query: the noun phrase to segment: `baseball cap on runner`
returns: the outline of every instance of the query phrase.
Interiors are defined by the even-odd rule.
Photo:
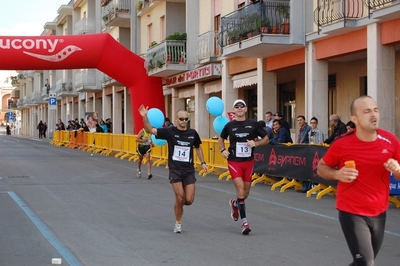
[[[245,106],[246,106],[246,104],[244,100],[239,99],[235,101],[234,100],[233,106],[233,108],[236,104],[241,103]]]

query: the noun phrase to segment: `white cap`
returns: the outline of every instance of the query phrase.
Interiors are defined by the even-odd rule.
[[[241,103],[245,106],[246,106],[246,104],[244,100],[239,99],[235,101],[234,100],[233,106],[233,108],[236,104]]]

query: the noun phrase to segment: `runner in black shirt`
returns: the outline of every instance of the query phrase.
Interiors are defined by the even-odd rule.
[[[264,129],[259,124],[257,121],[250,119],[246,119],[245,115],[247,111],[246,103],[242,100],[239,99],[234,102],[233,107],[233,111],[235,115],[235,120],[227,123],[223,129],[218,140],[218,143],[223,157],[227,158],[229,171],[236,189],[237,199],[231,199],[229,202],[231,209],[231,216],[234,221],[237,221],[240,215],[242,223],[241,228],[241,234],[248,234],[251,230],[248,222],[246,218],[245,205],[245,200],[249,194],[254,165],[254,156],[253,158],[254,147],[268,144],[269,140]],[[226,151],[225,147],[224,140],[229,138],[229,147]],[[261,136],[261,140],[257,138]]]
[[[196,182],[193,158],[193,149],[195,150],[198,157],[205,172],[208,172],[208,167],[204,161],[204,158],[202,150],[200,146],[201,140],[196,130],[187,128],[187,123],[189,119],[187,111],[183,110],[178,110],[176,114],[175,124],[176,126],[164,128],[153,128],[150,124],[147,118],[148,109],[141,105],[139,111],[143,118],[144,126],[146,131],[156,136],[156,138],[168,140],[168,155],[169,179],[175,194],[176,198],[174,209],[176,220],[173,232],[176,233],[181,233],[182,229],[181,220],[183,212],[183,205],[192,205],[195,195],[195,182]]]

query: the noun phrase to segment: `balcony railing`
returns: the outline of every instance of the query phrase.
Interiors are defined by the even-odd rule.
[[[38,92],[33,94],[31,100],[32,98],[32,103],[37,104],[47,103],[46,99],[45,101],[42,95],[41,96],[41,92]]]
[[[78,93],[82,92],[97,91],[101,90],[102,89],[96,87],[96,70],[94,69],[85,69],[81,70],[75,74],[74,83]]]
[[[260,1],[253,4],[245,6],[221,18],[221,30],[219,34],[219,44],[223,47],[263,33],[264,34],[290,34],[290,7],[289,2],[277,1]]]
[[[220,51],[218,50],[217,39],[217,35],[218,33],[214,31],[210,31],[205,33],[198,36],[198,61],[209,59],[214,57],[218,57],[220,55]]]
[[[126,19],[130,19],[131,15],[130,4],[131,0],[112,0],[107,2],[107,4],[102,7],[102,14],[103,20],[106,25],[114,20],[114,19],[119,18]]]
[[[37,104],[32,101],[34,100],[32,100],[34,95],[29,95],[31,96],[25,96],[23,100],[23,105],[26,109],[27,108],[31,106],[36,106]]]
[[[8,102],[8,109],[12,109],[17,108],[17,103],[15,102]]]
[[[398,1],[396,0],[364,0],[364,4],[367,5],[369,17],[372,13],[372,12],[382,8],[385,7],[395,4],[395,3],[398,4]]]
[[[19,108],[24,106],[24,99],[20,99],[22,98],[18,99],[16,105],[17,103],[17,107],[19,107]]]
[[[57,97],[70,97],[77,96],[78,94],[76,89],[71,79],[61,79],[57,81],[56,84],[55,88],[50,90],[50,94],[52,92],[55,92]]]
[[[318,27],[318,31],[320,31],[322,26],[334,23],[338,21],[342,21],[346,22],[346,20],[351,19],[355,19],[360,18],[364,16],[364,7],[362,1],[364,0],[355,0],[351,1],[345,0],[318,0],[317,4],[318,4],[317,8],[314,11],[314,21]]]
[[[155,68],[161,68],[165,66],[177,64],[186,64],[186,40],[173,41],[171,40],[167,40],[155,46],[150,48],[147,52],[146,57],[146,62],[145,62],[148,73]]]
[[[18,88],[19,89],[14,89],[11,93],[11,98],[20,98],[20,89]]]
[[[75,34],[84,34],[95,33],[96,31],[96,27],[95,23],[96,23],[94,19],[84,18],[80,19],[75,25]]]

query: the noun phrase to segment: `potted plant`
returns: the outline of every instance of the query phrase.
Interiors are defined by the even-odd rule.
[[[267,33],[269,32],[270,22],[268,18],[265,18],[265,19],[261,21],[261,29],[262,33]]]
[[[162,68],[163,64],[163,62],[159,60],[157,60],[157,66],[158,68]]]
[[[136,8],[138,11],[142,9],[143,5],[143,1],[138,1],[136,4]]]
[[[157,42],[156,41],[152,41],[149,46],[149,48],[150,48],[157,45]]]
[[[61,88],[62,86],[62,91],[66,91],[66,83],[62,83],[62,85]]]
[[[185,64],[186,62],[186,53],[185,52],[181,52],[181,55],[179,59],[179,63],[181,64]]]
[[[187,34],[185,33],[180,34],[179,32],[175,32],[174,34],[171,34],[167,36],[165,40],[187,40]]]
[[[149,59],[147,67],[147,71],[150,72],[154,67],[155,69],[156,64],[155,59],[156,54],[157,56],[156,52],[155,52],[151,54],[151,58]]]
[[[279,34],[280,32],[280,25],[282,25],[278,22],[277,21],[273,27],[272,26],[271,33],[274,34]]]
[[[276,8],[276,11],[282,16],[282,20],[281,29],[283,34],[289,34],[290,30],[290,19],[289,21],[290,15],[290,11],[289,6],[282,3],[279,3]]]
[[[233,29],[233,30],[227,32],[227,33],[229,44],[232,44],[238,41],[239,37],[239,31],[237,29]]]

